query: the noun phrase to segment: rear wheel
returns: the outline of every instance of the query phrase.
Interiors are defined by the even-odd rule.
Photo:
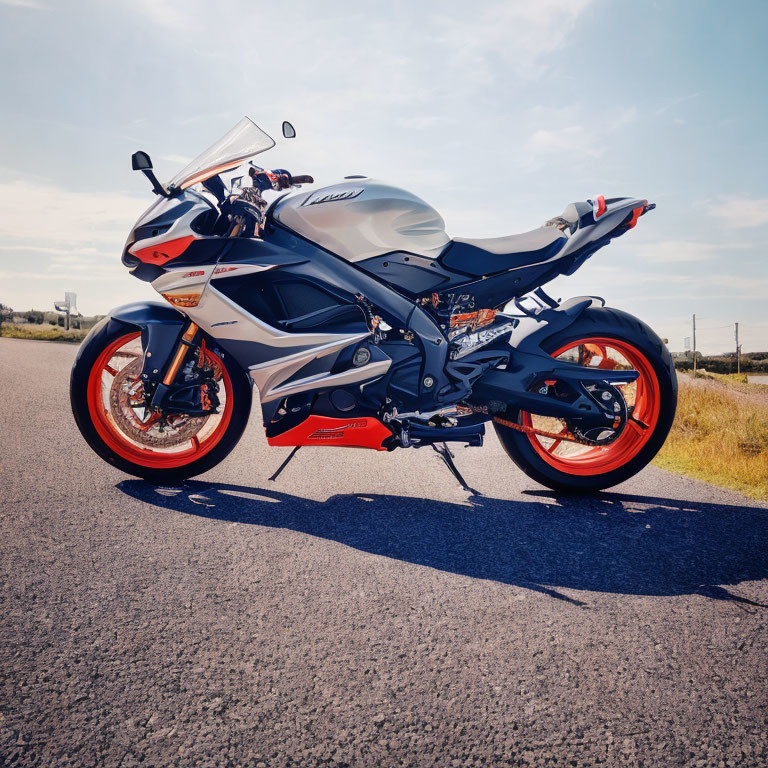
[[[550,337],[540,346],[555,358],[587,367],[609,370],[636,370],[639,374],[637,381],[619,388],[626,404],[627,416],[625,427],[612,436],[609,432],[588,444],[566,421],[520,411],[508,413],[504,420],[511,426],[495,423],[496,430],[507,453],[523,471],[536,481],[552,489],[576,492],[590,492],[616,485],[634,475],[650,462],[664,443],[674,418],[677,400],[677,382],[671,356],[660,338],[644,323],[622,311],[603,308],[590,308],[571,326],[561,334]]]
[[[208,367],[214,381],[219,405],[216,413],[204,415],[166,414],[144,408],[143,385],[140,377],[143,355],[140,330],[110,321],[85,342],[72,371],[70,391],[73,412],[80,431],[94,451],[107,461],[127,473],[157,482],[174,482],[203,473],[217,464],[228,455],[242,436],[251,408],[251,387],[247,375],[227,359],[206,348],[200,364]]]

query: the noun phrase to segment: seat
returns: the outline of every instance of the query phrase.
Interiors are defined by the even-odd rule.
[[[440,261],[444,267],[474,276],[484,276],[520,267],[528,266],[547,261],[558,253],[567,241],[567,237],[555,226],[544,226],[528,232],[504,237],[479,239],[454,239],[440,257]]]

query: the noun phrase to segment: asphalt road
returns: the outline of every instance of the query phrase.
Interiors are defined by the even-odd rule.
[[[334,448],[303,449],[275,484],[266,480],[289,449],[267,449],[257,417],[231,458],[196,482],[159,488],[122,475],[92,454],[79,436],[68,407],[68,372],[77,350],[68,345],[4,339],[0,339],[0,500],[0,766],[441,766],[765,766],[768,761],[768,632],[768,510],[763,504],[652,468],[612,492],[588,500],[554,496],[517,472],[492,435],[483,449],[458,449],[457,464],[484,497],[471,501],[428,448],[387,454]]]

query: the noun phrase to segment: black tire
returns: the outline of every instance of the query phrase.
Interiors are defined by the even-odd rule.
[[[651,328],[638,319],[620,310],[609,308],[587,308],[575,323],[560,333],[548,338],[540,345],[545,351],[551,353],[574,341],[590,337],[608,337],[631,344],[644,355],[652,367],[659,385],[660,401],[658,420],[651,436],[636,455],[620,468],[602,474],[584,475],[569,474],[550,465],[537,453],[528,435],[500,424],[494,423],[497,434],[508,455],[524,473],[540,484],[557,491],[573,493],[590,493],[616,485],[630,478],[642,469],[653,459],[664,443],[674,420],[677,402],[677,379],[672,358],[664,343]],[[519,413],[509,413],[506,418],[517,422]]]
[[[166,468],[146,467],[125,458],[114,451],[102,438],[95,427],[89,406],[87,392],[90,373],[104,349],[122,336],[140,329],[107,317],[95,326],[81,345],[71,373],[70,382],[70,397],[74,418],[81,433],[89,445],[102,459],[128,474],[157,483],[175,483],[206,472],[222,461],[233,449],[243,434],[251,411],[252,391],[250,377],[227,355],[222,355],[221,360],[227,371],[232,385],[233,408],[228,425],[217,443],[207,453],[183,466]]]

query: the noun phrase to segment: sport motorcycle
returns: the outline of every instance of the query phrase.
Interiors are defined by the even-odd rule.
[[[541,287],[555,277],[571,274],[599,249],[631,230],[654,205],[642,198],[600,196],[567,205],[563,212],[530,232],[489,239],[450,238],[438,212],[413,193],[376,179],[356,174],[321,190],[303,190],[313,177],[257,166],[252,158],[276,145],[249,117],[244,119],[166,184],[159,183],[146,152],[135,152],[131,165],[147,176],[157,197],[130,231],[121,259],[134,277],[150,283],[166,302],[138,302],[115,308],[92,329],[80,348],[71,375],[71,402],[77,425],[94,452],[119,469],[154,482],[175,482],[210,470],[230,453],[244,432],[251,410],[253,384],[258,389],[267,444],[294,448],[273,479],[301,446],[343,446],[387,451],[431,446],[468,491],[449,445],[482,446],[486,425],[491,424],[510,459],[534,481],[559,491],[588,492],[619,484],[641,470],[662,447],[674,418],[678,387],[671,357],[662,340],[642,321],[591,296],[555,301]],[[292,124],[284,122],[283,137],[296,136]]]

